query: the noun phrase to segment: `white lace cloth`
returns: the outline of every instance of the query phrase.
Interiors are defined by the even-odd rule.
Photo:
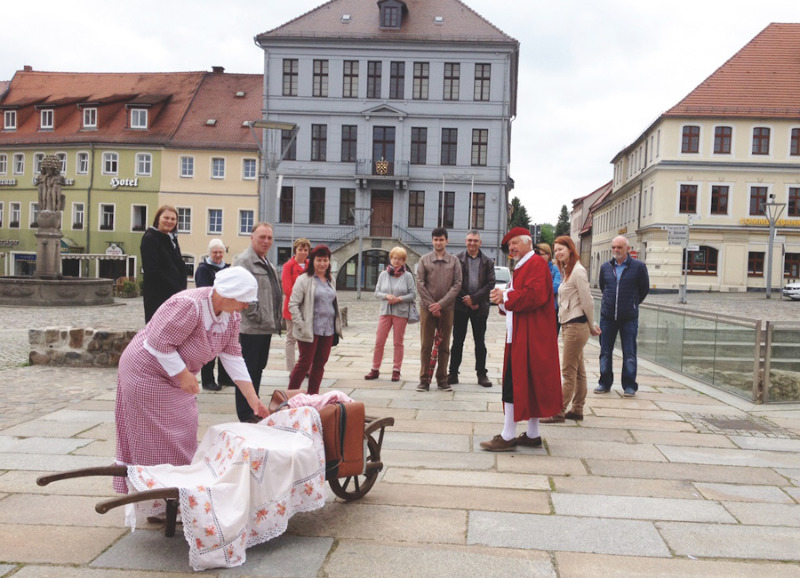
[[[290,517],[297,512],[314,510],[324,506],[325,456],[319,413],[311,407],[299,407],[275,413],[258,424],[229,423],[212,426],[203,438],[191,464],[187,466],[129,466],[128,481],[134,489],[140,491],[165,487],[179,487],[180,509],[185,536],[190,548],[190,564],[195,571],[219,567],[235,567],[244,563],[247,548],[279,536],[285,531]],[[151,503],[142,503],[145,510]]]

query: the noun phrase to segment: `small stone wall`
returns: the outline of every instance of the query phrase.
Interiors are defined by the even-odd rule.
[[[33,329],[29,330],[29,341],[30,347],[29,362],[33,365],[46,365],[80,367],[116,367],[124,350],[136,334],[134,330],[116,331],[75,328],[69,328],[59,328]]]

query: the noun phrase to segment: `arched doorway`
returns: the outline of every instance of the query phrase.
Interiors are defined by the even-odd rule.
[[[380,272],[384,270],[389,261],[389,255],[388,251],[380,250],[367,250],[362,253],[363,258],[362,263],[362,282],[361,289],[370,291],[374,290]],[[336,281],[337,290],[345,289],[352,290],[357,290],[357,283],[356,272],[358,265],[358,254],[354,254],[339,270]]]

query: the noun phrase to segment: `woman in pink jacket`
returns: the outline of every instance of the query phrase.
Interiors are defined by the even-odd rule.
[[[311,247],[309,239],[303,238],[299,238],[293,243],[294,256],[283,265],[281,279],[284,296],[283,313],[283,317],[286,323],[286,338],[285,351],[286,367],[287,371],[291,372],[295,365],[296,360],[295,353],[295,348],[297,341],[292,331],[293,325],[291,315],[289,311],[289,302],[295,282],[300,275],[306,271],[307,263],[307,258]]]

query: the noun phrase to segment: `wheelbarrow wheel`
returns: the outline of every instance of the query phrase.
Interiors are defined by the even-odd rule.
[[[351,501],[359,499],[368,493],[376,481],[379,474],[382,468],[382,463],[380,460],[380,449],[378,444],[371,435],[366,435],[368,453],[366,457],[366,463],[365,472],[362,474],[338,478],[334,478],[329,480],[330,487],[336,496],[346,501]]]

